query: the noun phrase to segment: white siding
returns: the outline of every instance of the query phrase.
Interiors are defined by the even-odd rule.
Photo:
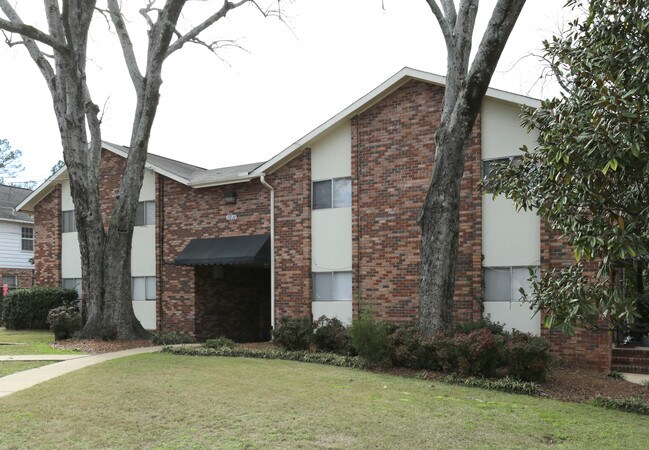
[[[311,147],[312,180],[316,181],[326,179],[351,176],[351,123],[347,121],[331,131],[314,143]]]
[[[62,233],[62,237],[61,268],[62,278],[82,278],[81,261],[78,239],[78,232],[70,232],[68,233]]]
[[[330,208],[312,211],[312,271],[316,272],[329,271],[349,271],[352,267],[352,241],[351,218],[351,208]]]
[[[513,202],[503,197],[493,199],[491,195],[483,195],[483,239],[482,250],[484,258],[483,267],[523,267],[540,265],[540,219],[534,212],[517,212]],[[484,99],[481,118],[482,159],[486,160],[521,155],[520,148],[525,145],[532,150],[535,146],[537,134],[529,134],[520,125],[520,106],[493,99]],[[538,314],[532,318],[533,313],[527,304],[516,301],[504,301],[500,302],[484,302],[485,315],[490,314],[492,320],[505,323],[507,329],[516,329],[536,334],[540,334],[540,318]]]
[[[352,320],[352,302],[346,301],[320,301],[312,303],[312,309],[313,319],[315,320],[324,315],[329,318],[338,318],[345,325],[351,324]]]
[[[24,224],[13,222],[8,222],[0,221],[0,268],[34,269],[34,266],[28,261],[35,256],[33,251],[22,251],[22,226],[34,228],[32,224]]]

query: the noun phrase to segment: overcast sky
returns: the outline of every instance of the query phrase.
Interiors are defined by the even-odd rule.
[[[274,19],[264,19],[250,7],[243,7],[230,13],[225,21],[219,22],[210,36],[236,40],[245,50],[231,48],[223,50],[218,58],[199,47],[186,47],[166,61],[163,76],[162,96],[149,147],[151,152],[207,168],[213,168],[267,160],[374,88],[405,66],[445,75],[446,48],[433,16],[424,0],[383,0],[357,0],[283,0],[288,26]],[[49,93],[40,74],[22,46],[9,47],[0,43],[0,136],[22,151],[25,170],[17,179],[43,181],[49,174],[50,169],[63,155]],[[539,52],[542,41],[560,28],[571,12],[561,9],[566,0],[528,0],[492,80],[492,87],[536,97],[551,95],[555,87],[538,81],[543,66],[530,54]],[[134,105],[134,91],[125,69],[116,37],[108,31],[104,19],[98,17],[92,30],[89,54],[88,79],[95,102],[103,109],[103,140],[128,146]],[[127,12],[132,37],[140,46],[140,58],[144,57],[146,25],[136,11],[145,1],[131,0],[125,3],[134,10]],[[17,0],[17,9],[25,22],[42,26],[44,19],[41,1]],[[186,29],[214,6],[215,2],[190,2],[183,24]],[[480,37],[496,0],[482,0],[476,34]]]

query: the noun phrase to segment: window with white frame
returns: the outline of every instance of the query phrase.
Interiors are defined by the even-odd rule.
[[[154,276],[152,277],[132,277],[132,301],[156,301],[156,277]]]
[[[352,272],[313,272],[313,301],[352,301]]]
[[[9,288],[13,288],[17,287],[17,276],[15,275],[3,275],[2,278],[2,286],[7,285]]]
[[[144,202],[139,202],[137,206],[136,215],[135,226],[155,225],[155,201],[146,201]]]
[[[77,231],[75,219],[74,214],[74,210],[68,210],[62,212],[62,233],[76,232]]]
[[[351,178],[336,178],[328,180],[317,181],[313,182],[313,209],[339,208],[351,206]]]
[[[27,251],[34,252],[34,229],[31,227],[21,227],[21,247],[22,251]]]
[[[484,270],[484,283],[485,287],[484,296],[484,301],[489,302],[496,302],[500,301],[507,302],[516,302],[521,301],[521,296],[520,289],[523,288],[526,292],[530,292],[530,284],[528,280],[530,276],[530,267],[485,267]],[[538,275],[538,267],[531,267],[534,270],[535,276]]]
[[[82,297],[82,279],[80,278],[63,278],[62,281],[61,286],[66,289],[73,289],[77,291],[79,299],[80,298]]]

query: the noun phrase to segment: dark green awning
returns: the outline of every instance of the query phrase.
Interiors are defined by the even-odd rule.
[[[200,239],[193,239],[178,256],[175,260],[176,265],[192,266],[203,265],[243,265],[268,266],[270,262],[270,235],[253,235],[251,236],[242,236]]]

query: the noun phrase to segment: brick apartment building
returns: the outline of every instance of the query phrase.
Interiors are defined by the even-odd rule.
[[[418,321],[419,256],[420,234],[417,219],[428,185],[433,163],[434,135],[441,111],[444,88],[444,77],[406,68],[265,163],[208,170],[149,153],[141,194],[131,260],[134,310],[145,328],[188,332],[200,338],[224,335],[240,340],[267,339],[277,318],[335,316],[350,323],[361,301],[371,303],[381,319],[403,323]],[[608,335],[580,331],[572,338],[541,328],[540,317],[519,300],[518,287],[525,286],[529,267],[541,269],[571,263],[571,252],[534,213],[517,212],[510,201],[481,194],[478,184],[490,161],[517,156],[522,145],[534,146],[535,136],[526,134],[519,124],[520,105],[539,106],[537,100],[490,88],[473,132],[462,184],[460,243],[456,281],[454,321],[472,321],[486,314],[510,327],[547,337],[565,359],[608,370],[612,343]],[[20,210],[35,213],[36,284],[82,287],[81,267],[67,172],[63,167],[19,205]],[[108,214],[129,149],[105,142],[102,158],[101,194]]]

